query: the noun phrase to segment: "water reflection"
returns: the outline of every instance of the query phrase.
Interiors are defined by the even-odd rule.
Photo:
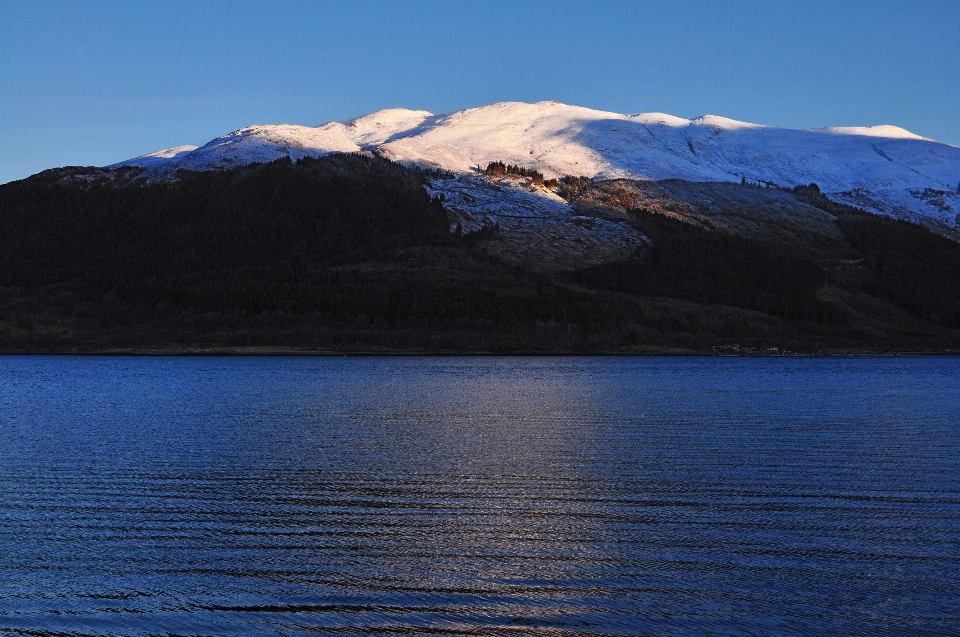
[[[0,364],[0,633],[61,634],[624,634],[948,634],[958,627],[960,516],[960,361],[951,358],[790,360],[702,359],[479,359],[445,358],[215,359],[7,357]]]

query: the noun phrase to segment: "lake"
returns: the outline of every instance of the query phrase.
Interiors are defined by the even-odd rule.
[[[52,357],[0,356],[0,634],[51,635],[848,635],[954,635],[960,633],[960,357],[797,358],[363,357]]]

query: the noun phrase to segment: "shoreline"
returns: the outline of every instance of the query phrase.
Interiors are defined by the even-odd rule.
[[[655,347],[626,351],[530,351],[497,352],[480,350],[421,350],[378,348],[335,349],[283,347],[148,347],[76,349],[26,349],[0,350],[0,356],[69,356],[206,357],[287,357],[291,356],[314,357],[553,357],[698,357],[763,358],[865,357],[960,356],[960,350],[879,350],[844,348],[803,351],[758,351],[749,349],[716,351],[689,350]]]

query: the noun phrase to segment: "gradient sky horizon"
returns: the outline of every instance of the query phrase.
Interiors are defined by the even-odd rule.
[[[232,2],[71,2],[0,0],[0,184],[62,165],[103,165],[179,144],[199,144],[250,124],[338,122],[383,108],[402,107],[445,113],[494,102],[550,100],[624,113],[660,111],[684,117],[714,114],[757,123],[794,128],[890,124],[960,147],[960,0],[905,2],[878,0],[838,2],[552,2],[410,3]]]

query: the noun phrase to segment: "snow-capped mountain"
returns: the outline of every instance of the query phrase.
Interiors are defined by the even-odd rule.
[[[320,126],[268,125],[248,127],[216,139],[198,148],[183,146],[160,151],[113,165],[142,165],[153,178],[161,178],[180,168],[195,170],[219,169],[285,157],[319,156],[335,152],[374,152],[398,162],[436,167],[467,174],[495,160],[538,170],[546,176],[581,175],[598,178],[680,178],[692,181],[747,181],[787,187],[814,182],[832,198],[883,214],[931,220],[955,227],[960,221],[960,148],[927,139],[895,126],[845,127],[797,130],[758,125],[710,115],[689,120],[657,112],[627,115],[550,102],[530,104],[509,102],[468,109],[448,115],[402,109],[382,110],[345,123],[327,123]]]

